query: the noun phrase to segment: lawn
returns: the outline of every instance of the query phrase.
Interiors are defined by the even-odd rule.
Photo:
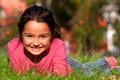
[[[119,74],[118,76],[117,72],[115,72],[115,75],[109,75],[105,76],[103,75],[101,76],[98,72],[94,72],[93,75],[85,75],[81,73],[79,73],[75,71],[70,74],[66,76],[54,76],[50,74],[47,76],[46,76],[42,74],[40,75],[36,72],[33,74],[28,73],[30,72],[23,73],[25,74],[20,74],[20,75],[15,72],[10,72],[9,67],[7,56],[6,52],[4,51],[0,51],[0,80],[113,80],[114,77],[114,80],[119,80],[116,78],[119,78]],[[78,59],[77,60],[83,63],[90,61],[92,61],[96,60],[96,59],[101,57],[102,56],[95,55],[87,56],[83,56],[79,57],[79,55],[75,55],[71,57]]]

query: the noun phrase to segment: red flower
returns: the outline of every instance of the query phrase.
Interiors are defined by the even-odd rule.
[[[7,18],[7,23],[10,24],[14,22],[16,20],[12,18]]]
[[[79,21],[80,26],[81,25],[85,24],[84,23],[84,22],[81,18]]]
[[[105,27],[107,24],[107,22],[101,19],[103,18],[99,17],[98,18],[98,25],[101,27]]]
[[[6,18],[8,17],[4,18],[4,19],[0,21],[0,25],[5,26],[14,22],[16,20],[12,18]]]
[[[7,22],[5,17],[3,20],[0,20],[0,25],[3,26],[7,25]]]
[[[5,11],[8,15],[14,16],[18,15],[18,12],[24,11],[27,7],[27,5],[25,4],[26,3],[21,0],[0,0],[0,4],[1,6]]]

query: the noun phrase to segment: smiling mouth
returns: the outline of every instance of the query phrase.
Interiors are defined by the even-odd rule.
[[[36,50],[40,49],[40,47],[31,47],[31,48]]]
[[[36,51],[40,51],[43,47],[44,46],[39,46],[35,45],[37,46],[33,45],[35,46],[30,46],[31,50]]]

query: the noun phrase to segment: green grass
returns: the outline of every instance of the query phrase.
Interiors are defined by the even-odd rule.
[[[32,74],[28,72],[18,75],[16,72],[10,72],[9,68],[8,59],[7,61],[7,56],[6,52],[3,52],[3,54],[0,54],[0,80],[113,80],[109,78],[111,77],[105,76],[100,76],[100,74],[96,72],[95,71],[94,75],[89,76],[76,72],[75,71],[70,74],[66,76],[54,76],[50,74],[47,76],[46,76],[42,74],[41,75],[36,72],[34,73],[36,74]],[[101,57],[96,55],[90,56],[83,56],[73,55],[75,56],[71,56],[77,59],[78,61],[83,62],[81,63],[88,62],[93,60],[97,60],[96,59]]]

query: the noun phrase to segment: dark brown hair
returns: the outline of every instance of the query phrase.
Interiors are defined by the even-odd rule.
[[[45,7],[41,6],[34,5],[26,9],[22,15],[21,16],[20,20],[18,24],[18,30],[20,35],[20,39],[22,39],[22,33],[24,29],[25,24],[29,21],[32,20],[36,20],[38,22],[44,22],[48,24],[49,26],[50,31],[51,31],[53,39],[54,38],[61,38],[60,33],[60,28],[56,23],[54,18],[52,12]]]

